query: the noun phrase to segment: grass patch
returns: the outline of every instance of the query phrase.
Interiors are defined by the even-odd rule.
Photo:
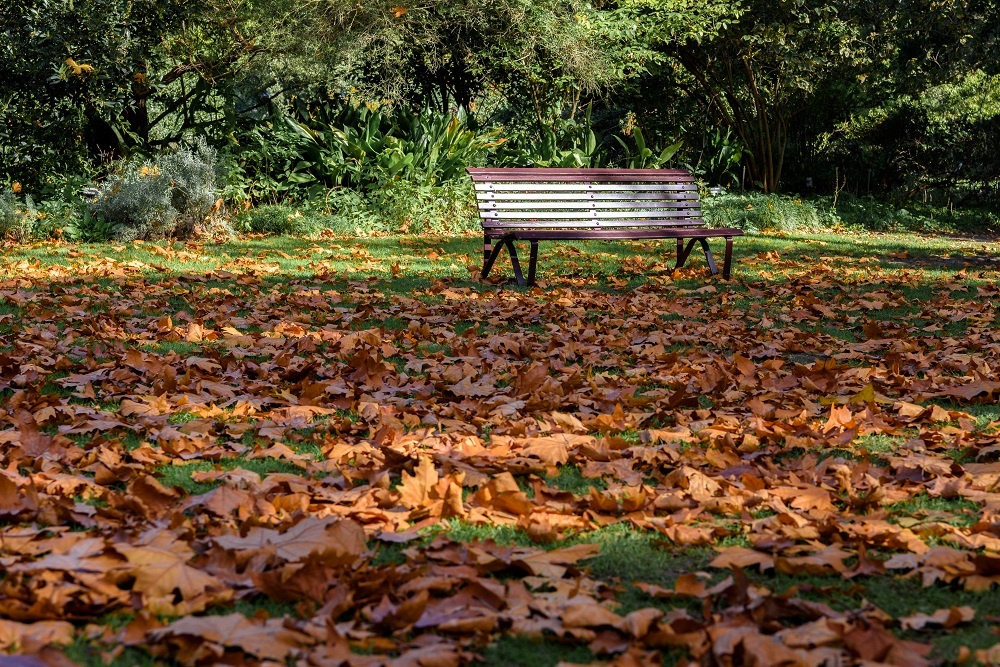
[[[914,496],[908,500],[885,506],[890,515],[889,520],[902,525],[921,523],[931,521],[940,521],[961,527],[968,527],[974,524],[979,519],[980,509],[976,503],[962,498],[935,498],[922,493]]]
[[[250,459],[244,457],[223,458],[215,462],[194,462],[175,465],[169,464],[157,466],[155,472],[161,483],[168,487],[178,487],[188,495],[199,495],[210,491],[219,486],[220,482],[197,482],[192,479],[194,472],[206,472],[219,468],[228,471],[240,468],[257,473],[262,479],[271,474],[282,473],[301,475],[303,469],[287,461],[272,458]]]
[[[581,646],[569,647],[558,642],[542,640],[537,641],[523,637],[503,636],[482,651],[482,660],[475,663],[490,667],[511,667],[515,666],[550,667],[563,663],[591,664],[596,658],[588,648]]]
[[[587,478],[583,477],[581,469],[575,465],[558,466],[558,474],[545,477],[546,483],[551,486],[560,490],[572,493],[577,496],[583,496],[589,494],[591,489],[602,491],[608,488],[607,482],[600,478]]]

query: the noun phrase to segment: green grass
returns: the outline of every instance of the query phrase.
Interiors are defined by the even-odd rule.
[[[903,517],[907,517],[921,521],[940,521],[962,527],[969,527],[978,521],[980,510],[979,505],[966,499],[956,498],[931,497],[926,494],[921,493],[905,501],[894,503],[886,507],[890,515],[890,521],[904,524],[911,523]]]
[[[490,667],[553,667],[560,663],[591,664],[595,658],[592,652],[584,646],[567,646],[551,640],[535,641],[525,637],[503,636],[482,651],[482,661],[477,663]]]
[[[302,475],[303,471],[300,467],[283,460],[271,458],[251,459],[244,457],[223,458],[214,463],[204,462],[194,462],[177,465],[167,464],[158,466],[155,471],[161,483],[168,487],[178,487],[190,496],[206,493],[219,486],[220,482],[197,482],[192,479],[192,473],[211,471],[217,467],[227,471],[240,468],[256,473],[263,478],[272,473],[282,473]]]
[[[536,546],[526,531],[511,525],[481,524],[472,524],[464,522],[454,522],[446,532],[449,537],[457,541],[466,542],[491,540],[501,545]]]
[[[587,495],[593,487],[600,491],[607,488],[607,482],[600,478],[584,478],[581,469],[574,465],[560,466],[556,475],[545,477],[546,483],[560,490],[570,492],[578,496]]]
[[[470,236],[416,237],[396,236],[334,242],[364,248],[366,259],[360,261],[348,251],[328,253],[329,242],[290,237],[239,240],[215,246],[199,246],[190,258],[186,252],[165,257],[150,250],[170,246],[164,242],[130,246],[121,251],[111,251],[111,244],[79,244],[83,257],[69,258],[64,248],[47,245],[22,246],[12,249],[0,264],[0,276],[6,275],[8,263],[33,258],[50,265],[75,266],[109,256],[120,262],[142,261],[147,267],[136,272],[152,282],[172,274],[207,272],[237,258],[279,265],[283,281],[265,277],[263,284],[287,284],[287,280],[316,277],[317,259],[332,278],[323,289],[345,291],[347,281],[376,275],[380,289],[406,296],[428,287],[436,279],[447,278],[454,287],[479,287],[464,265],[479,262],[479,237]],[[727,289],[739,293],[744,279],[760,284],[783,280],[773,262],[748,259],[774,250],[782,262],[799,262],[803,269],[814,264],[818,254],[842,257],[844,261],[873,257],[876,265],[892,271],[918,260],[929,260],[955,252],[979,252],[981,242],[953,238],[910,234],[878,234],[822,233],[818,234],[752,235],[739,239],[735,247],[735,280]],[[611,289],[604,277],[616,274],[622,262],[638,253],[651,253],[662,261],[669,260],[674,247],[669,243],[629,242],[575,242],[543,244],[539,277],[544,280],[562,276],[582,276]],[[919,267],[929,282],[955,274],[954,267],[933,265]],[[243,289],[221,280],[198,285],[198,288],[221,287],[239,294]],[[407,259],[407,270],[395,278],[390,269],[401,257]],[[510,278],[509,263],[505,256],[497,263],[499,276]],[[646,283],[648,275],[630,276],[626,289]],[[692,276],[675,282],[680,287],[696,287],[701,279]],[[900,285],[918,296],[930,297],[921,286]],[[887,258],[890,253],[908,252],[911,259],[903,261]],[[974,285],[983,280],[972,270],[967,282]],[[704,258],[692,257],[693,267],[704,267]],[[117,280],[100,277],[97,282],[115,285]],[[428,259],[429,247],[440,254],[437,259]],[[291,259],[282,258],[279,253],[290,255]]]
[[[167,354],[172,352],[184,357],[191,356],[200,356],[205,346],[204,344],[184,341],[160,341],[153,343],[142,343],[139,347],[160,354]]]

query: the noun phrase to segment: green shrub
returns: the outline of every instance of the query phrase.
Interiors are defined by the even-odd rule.
[[[766,231],[797,232],[816,231],[837,221],[831,215],[811,202],[783,195],[755,193],[749,193],[744,195],[724,194],[703,198],[703,212],[707,225],[714,227],[735,227],[750,233]]]
[[[471,186],[467,180],[457,180],[438,185],[420,185],[407,181],[394,181],[387,183],[369,195],[369,210],[389,233],[461,233],[479,229],[479,216]]]
[[[835,208],[832,196],[819,196],[814,201],[816,206],[822,210],[827,211],[833,224],[838,224],[849,228],[864,229],[875,231],[886,231],[894,228],[900,219],[905,219],[910,213],[904,209],[900,210],[890,202],[877,200],[869,197],[865,198],[857,197],[845,192],[838,195]]]
[[[18,242],[24,242],[31,237],[37,214],[31,196],[26,196],[23,204],[12,190],[5,188],[0,195],[0,241],[11,240]]]
[[[238,231],[272,235],[312,236],[325,229],[314,214],[304,213],[295,207],[286,205],[262,205],[249,210],[239,215],[234,221],[234,225]]]
[[[96,242],[102,242],[114,238],[119,226],[109,222],[103,218],[92,213],[88,205],[79,206],[79,210],[71,213],[66,222],[61,228],[62,236],[71,241]]]
[[[329,191],[323,201],[299,208],[285,205],[270,205],[258,206],[237,217],[236,226],[239,231],[279,235],[312,236],[327,230],[339,235],[364,236],[406,233],[464,233],[479,229],[478,212],[469,182],[454,181],[440,186],[423,186],[407,181],[388,181],[380,188],[364,193],[348,188],[335,188]]]
[[[464,178],[465,167],[480,164],[489,152],[502,143],[494,133],[478,133],[467,126],[467,116],[462,109],[455,115],[438,113],[428,109],[419,113],[403,108],[372,110],[365,106],[346,106],[312,110],[299,122],[287,117],[286,122],[300,135],[295,160],[275,160],[272,165],[286,169],[282,174],[272,174],[281,189],[288,191],[295,185],[300,189],[314,194],[316,186],[329,187],[345,186],[368,191],[377,190],[394,181],[405,181],[422,186],[438,185]]]
[[[108,177],[98,190],[98,195],[89,207],[90,215],[107,222],[114,238],[121,241],[174,237],[183,238],[200,233],[217,233],[227,231],[225,221],[215,207],[218,195],[215,151],[200,137],[191,148],[185,147],[156,155],[151,161],[127,161],[120,164],[117,172]]]

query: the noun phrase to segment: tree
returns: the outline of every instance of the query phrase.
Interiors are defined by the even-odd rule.
[[[732,130],[749,151],[744,154],[749,176],[766,192],[779,188],[791,122],[808,107],[819,83],[854,64],[866,55],[856,28],[837,3],[809,2],[805,0],[747,0],[724,4],[706,0],[627,0],[622,9],[646,27],[641,36],[653,50],[651,59],[672,70],[672,77],[684,93],[697,100],[712,122]]]
[[[287,62],[304,53],[315,61],[315,31],[306,26],[310,15],[291,0],[109,0],[14,0],[0,17],[0,96],[0,153],[3,157],[0,175],[30,183],[39,181],[42,174],[67,168],[80,173],[87,163],[167,146],[190,134],[232,135],[241,83],[265,53],[270,54],[269,70],[287,72],[304,66]]]
[[[583,95],[620,78],[620,72],[595,38],[596,28],[590,20],[595,11],[581,1],[559,2],[555,0],[432,0],[417,6],[387,6],[343,0],[331,0],[326,6],[329,39],[342,58],[340,72],[346,85],[352,85],[369,98],[394,100],[418,107],[432,105],[446,112],[460,106],[470,110],[487,96],[502,96],[516,108],[529,109],[540,125],[548,125],[560,114],[575,115]]]
[[[142,90],[163,34],[176,24],[181,6],[177,2],[152,0],[114,3],[80,0],[74,3],[55,0],[13,0],[0,16],[0,71],[5,72],[0,82],[0,144],[5,145],[3,171],[29,181],[36,180],[43,169],[54,167],[66,153],[71,157],[87,151],[92,157],[106,153],[119,154],[125,140],[124,128],[140,109],[136,102],[136,93]]]
[[[839,105],[838,114],[826,114],[828,125],[813,133],[817,161],[834,162],[844,171],[860,175],[881,190],[897,190],[910,197],[929,189],[950,190],[960,183],[972,193],[1000,177],[1000,163],[993,149],[1000,134],[1000,66],[995,55],[1000,46],[1000,6],[992,0],[931,2],[927,0],[908,0],[904,2],[865,2],[852,6],[851,13],[856,24],[864,27],[864,40],[871,54],[862,68],[834,83],[823,101],[847,100],[847,104],[825,104],[826,109]]]

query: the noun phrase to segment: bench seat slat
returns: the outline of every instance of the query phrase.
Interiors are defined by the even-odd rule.
[[[519,229],[546,228],[554,229],[563,228],[577,229],[615,227],[621,228],[636,227],[704,227],[703,219],[696,217],[689,218],[678,218],[670,220],[633,220],[609,219],[597,221],[589,220],[565,221],[535,221],[527,222],[515,220],[511,221],[504,220],[484,222],[483,227],[487,230],[493,229],[506,231]]]
[[[666,209],[640,211],[618,210],[605,212],[602,214],[595,210],[591,214],[586,211],[518,211],[492,210],[483,212],[482,217],[487,220],[497,220],[510,219],[527,221],[532,220],[568,219],[600,221],[605,218],[638,219],[671,218],[694,215],[700,216],[700,209],[687,209],[683,210]]]
[[[493,211],[497,210],[514,211],[525,211],[525,217],[530,217],[528,212],[535,211],[569,210],[584,211],[611,211],[624,210],[651,211],[671,210],[686,211],[700,208],[700,202],[693,200],[683,202],[651,201],[635,202],[631,201],[599,202],[551,202],[542,204],[536,203],[479,202],[478,207],[480,211]]]
[[[647,184],[625,183],[621,184],[599,183],[578,184],[570,183],[494,183],[476,183],[475,188],[478,192],[491,191],[499,192],[503,191],[524,192],[563,192],[583,194],[590,192],[621,192],[625,191],[656,192],[680,192],[697,191],[694,186],[670,184]]]
[[[562,192],[498,192],[485,191],[476,193],[477,200],[482,201],[512,202],[549,201],[679,201],[699,200],[698,192],[645,192],[635,191],[627,193],[615,192],[589,192],[578,194]]]
[[[641,230],[602,229],[598,230],[526,230],[513,233],[514,239],[525,240],[561,240],[584,239],[634,239],[685,238],[706,238],[743,236],[743,230],[728,228],[682,228],[658,229],[654,228]]]

